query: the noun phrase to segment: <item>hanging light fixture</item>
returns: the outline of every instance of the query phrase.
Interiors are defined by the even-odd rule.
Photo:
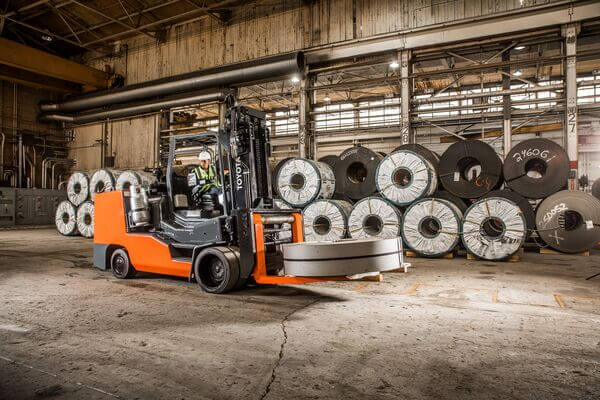
[[[393,60],[389,65],[389,66],[391,69],[395,69],[399,67],[400,66],[398,62],[399,61]]]
[[[523,73],[522,73],[521,69],[516,68],[513,74],[513,75],[519,77],[517,76],[522,76]]]

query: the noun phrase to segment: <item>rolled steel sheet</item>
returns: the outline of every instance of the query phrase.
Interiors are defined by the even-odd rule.
[[[402,150],[409,150],[414,152],[420,155],[430,162],[437,172],[438,167],[440,158],[438,154],[429,149],[422,145],[413,143],[409,143],[397,147],[392,151],[394,152]]]
[[[432,196],[437,189],[437,174],[430,162],[420,155],[410,150],[399,150],[384,158],[380,163],[376,171],[376,186],[378,191],[382,196],[398,206],[405,206],[412,203],[420,198]]]
[[[479,200],[469,207],[463,218],[462,231],[462,241],[467,251],[482,259],[491,260],[500,260],[505,259],[516,253],[524,243],[527,231],[527,226],[525,218],[518,205],[512,201],[502,197],[492,197]]]
[[[548,197],[539,205],[536,214],[536,223],[538,235],[549,246],[558,251],[566,253],[576,253],[590,250],[600,239],[600,200],[586,193],[575,191],[563,190]]]
[[[339,160],[339,156],[335,155],[328,155],[318,159],[319,162],[322,162],[328,165],[335,171],[335,166],[336,164]]]
[[[333,196],[335,188],[335,178],[332,169],[326,164],[296,157],[285,162],[280,168],[276,177],[276,187],[280,198],[292,207],[303,207],[317,199],[327,199]]]
[[[77,222],[77,228],[81,235],[87,238],[92,238],[94,235],[94,204],[90,201],[86,201],[79,206],[77,210],[76,220]]]
[[[395,239],[355,240],[343,240],[336,242],[310,242],[289,244],[283,245],[284,270],[286,275],[311,277],[328,276],[349,276],[366,273],[381,272],[397,269],[401,267],[403,262],[402,251],[402,242],[400,238]]]
[[[355,146],[347,149],[340,154],[340,159],[336,164],[335,172],[337,192],[342,193],[352,200],[359,200],[371,195],[376,192],[375,177],[378,164],[382,159],[381,155],[369,149],[359,146]]]
[[[327,241],[335,241],[345,238],[347,233],[348,216],[353,206],[348,202],[336,200],[317,200],[306,207],[303,212],[303,220],[304,224],[305,240],[310,242]]]
[[[465,213],[468,207],[466,202],[462,199],[444,190],[437,190],[432,197],[449,201],[450,202],[456,206],[461,212],[463,214]]]
[[[277,180],[276,180],[279,170],[283,164],[289,160],[293,159],[293,157],[287,157],[277,162],[271,169],[271,175],[272,191],[274,195],[278,195],[277,186]]]
[[[596,180],[592,186],[592,195],[597,198],[600,199],[600,178],[598,179],[596,179]]]
[[[566,187],[569,174],[569,160],[566,151],[558,144],[548,139],[534,138],[522,142],[513,147],[504,160],[503,173],[506,184],[509,188],[523,196],[532,199],[542,199]]]
[[[60,202],[57,208],[55,215],[55,224],[58,232],[66,236],[70,236],[78,234],[77,227],[77,221],[76,217],[77,213],[76,208],[72,203],[67,200]]]
[[[69,200],[77,207],[88,199],[90,194],[89,189],[89,178],[87,174],[83,172],[74,172],[69,178],[67,185],[67,196]]]
[[[402,214],[398,208],[392,203],[385,199],[377,197],[368,197],[356,203],[353,207],[348,218],[348,226],[349,236],[357,239],[380,238],[393,238],[400,235],[400,229],[402,218]]]
[[[130,186],[134,185],[142,187],[147,189],[156,182],[156,177],[152,174],[146,171],[142,171],[126,170],[121,173],[116,180],[115,190],[129,190]]]
[[[535,229],[535,213],[533,208],[529,201],[522,196],[515,192],[509,189],[504,189],[502,190],[496,190],[487,194],[482,198],[495,197],[500,197],[508,199],[512,201],[519,206],[525,218],[527,225],[527,239]]]
[[[95,197],[96,193],[109,192],[115,190],[116,184],[116,180],[122,171],[110,169],[99,169],[93,173],[90,182],[90,196],[93,202]]]
[[[466,199],[479,198],[502,184],[502,163],[499,157],[491,146],[479,140],[464,140],[451,145],[441,156],[438,171],[440,180],[445,190],[459,197]]]
[[[456,206],[447,200],[431,198],[425,198],[415,202],[407,208],[403,215],[401,233],[406,245],[420,255],[428,257],[437,257],[452,251],[456,247],[460,240],[462,214]]]

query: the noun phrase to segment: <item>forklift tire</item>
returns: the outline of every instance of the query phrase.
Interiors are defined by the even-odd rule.
[[[194,262],[194,274],[197,282],[204,291],[215,294],[225,293],[237,288],[239,288],[240,282],[245,280],[240,279],[240,268],[238,258],[234,251],[226,247],[217,246],[205,249],[199,253]]]
[[[122,279],[127,279],[131,278],[135,275],[136,271],[131,263],[127,252],[123,248],[119,248],[114,250],[111,256],[110,260],[110,264],[113,275],[117,278]]]

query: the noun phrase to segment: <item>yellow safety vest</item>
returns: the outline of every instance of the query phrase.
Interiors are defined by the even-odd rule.
[[[213,165],[210,165],[207,171],[200,167],[196,167],[194,170],[199,185],[201,185],[200,192],[203,193],[207,191],[212,187],[216,187],[220,186],[216,179],[217,174]]]

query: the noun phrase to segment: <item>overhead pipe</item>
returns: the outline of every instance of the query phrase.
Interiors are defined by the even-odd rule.
[[[84,113],[75,115],[55,114],[42,114],[39,119],[43,122],[54,121],[65,122],[73,124],[82,124],[109,119],[114,119],[127,117],[154,112],[169,108],[216,101],[223,101],[229,92],[223,90],[221,91],[214,91],[194,94],[183,97],[164,99],[120,108],[101,111]]]
[[[124,103],[178,93],[239,84],[249,82],[265,80],[272,80],[288,75],[304,73],[304,56],[302,52],[288,54],[266,58],[178,75],[129,86],[123,88],[103,91],[79,97],[60,103],[42,103],[39,108],[43,112],[73,112],[92,109],[112,104]]]

